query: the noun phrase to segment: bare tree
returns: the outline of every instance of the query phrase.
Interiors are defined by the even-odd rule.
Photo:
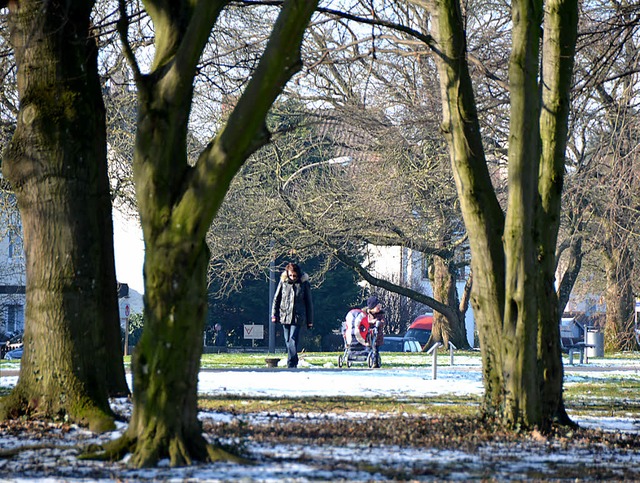
[[[640,50],[638,46],[638,33],[640,26],[640,9],[634,5],[602,4],[598,2],[589,2],[583,6],[584,12],[577,61],[576,103],[578,111],[574,117],[573,167],[569,178],[572,197],[567,202],[575,204],[575,217],[580,223],[573,223],[573,240],[585,240],[584,244],[596,265],[589,275],[590,280],[600,280],[602,284],[594,287],[604,293],[607,313],[605,329],[607,350],[629,349],[635,346],[633,331],[634,283],[639,272],[637,255],[640,230],[640,218],[637,206],[639,184],[637,174],[638,168],[638,87]]]
[[[229,214],[226,223],[239,213],[244,213],[236,236],[248,236],[249,230],[254,241],[263,240],[261,253],[269,254],[249,270],[246,263],[252,263],[260,246],[256,242],[250,255],[237,253],[238,257],[223,256],[213,271],[218,275],[264,269],[276,249],[311,252],[310,247],[331,254],[355,270],[370,284],[414,298],[438,311],[434,340],[447,342],[451,338],[462,347],[467,347],[464,319],[468,299],[464,292],[459,302],[455,287],[465,240],[450,169],[446,162],[444,146],[437,131],[438,123],[429,110],[439,105],[430,93],[435,91],[433,62],[411,68],[413,58],[422,56],[413,37],[399,39],[408,45],[403,50],[389,34],[372,37],[334,19],[344,19],[344,12],[328,12],[333,20],[318,21],[311,29],[312,38],[306,56],[322,59],[287,93],[300,111],[297,120],[281,126],[283,131],[297,130],[284,135],[263,151],[263,161],[256,161],[243,182],[237,185],[239,206],[233,194],[228,198]],[[423,251],[415,262],[420,263],[423,258],[436,267],[435,298],[410,289],[406,280],[399,284],[377,277],[372,266],[362,267],[362,260],[367,244],[410,247],[414,252]],[[232,231],[215,225],[210,238],[213,253],[228,253],[235,245],[225,236]],[[325,108],[312,112],[305,106],[322,101]],[[284,205],[272,196],[278,188],[284,197]],[[348,20],[362,23],[367,17],[355,17],[352,10]],[[251,194],[261,180],[262,192],[255,197]],[[289,121],[296,118],[294,111],[288,113]],[[255,206],[247,202],[254,199],[259,200]]]
[[[269,133],[264,125],[267,112],[287,81],[300,67],[299,50],[305,28],[316,6],[314,1],[288,0],[284,2],[267,43],[251,77],[225,123],[200,153],[194,165],[189,164],[187,146],[189,117],[193,101],[194,81],[203,49],[212,38],[210,33],[229,2],[209,0],[171,2],[148,0],[143,3],[153,23],[155,49],[148,73],[144,73],[128,41],[128,10],[121,0],[121,33],[138,91],[138,108],[136,142],[133,158],[135,186],[145,242],[145,327],[133,357],[134,407],[129,427],[123,436],[106,448],[107,454],[118,455],[132,451],[131,464],[139,467],[153,465],[160,458],[169,457],[172,465],[188,464],[194,461],[230,457],[221,450],[216,451],[205,441],[197,414],[197,381],[206,311],[206,274],[209,256],[205,236],[234,176],[249,155],[269,140]],[[271,20],[273,13],[265,9],[265,14]]]
[[[508,153],[509,187],[506,216],[500,207],[487,166],[467,57],[464,8],[457,1],[446,1],[414,2],[425,6],[432,15],[435,57],[439,67],[444,124],[443,130],[448,141],[458,192],[471,246],[474,281],[472,301],[482,347],[485,391],[484,411],[499,418],[507,425],[549,427],[555,416],[564,412],[562,401],[562,366],[559,347],[557,298],[554,287],[555,253],[559,219],[570,90],[577,24],[577,2],[547,2],[543,13],[542,2],[512,2],[512,50],[509,63],[510,120]],[[541,40],[543,53],[541,66],[539,47]],[[544,38],[540,35],[544,17]]]

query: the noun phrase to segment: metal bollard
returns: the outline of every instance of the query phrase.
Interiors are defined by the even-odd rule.
[[[437,379],[437,349],[442,346],[442,343],[438,342],[436,342],[427,352],[427,354],[432,353],[433,357],[432,366],[432,379],[435,380]]]
[[[450,366],[454,366],[454,350],[457,350],[457,348],[453,343],[449,341],[449,345],[450,359]]]

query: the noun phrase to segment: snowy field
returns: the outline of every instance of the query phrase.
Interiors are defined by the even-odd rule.
[[[612,451],[602,447],[596,455],[592,450],[518,446],[499,448],[491,447],[475,452],[416,448],[307,445],[272,445],[248,442],[245,447],[257,462],[251,465],[220,463],[171,470],[164,461],[159,468],[144,470],[128,470],[125,463],[78,462],[76,446],[117,437],[126,425],[121,425],[118,431],[98,436],[78,427],[62,435],[52,434],[29,440],[15,434],[3,434],[0,438],[0,450],[34,445],[34,449],[21,452],[11,458],[0,458],[0,481],[245,481],[275,482],[330,481],[378,481],[395,479],[389,475],[405,474],[402,479],[411,481],[520,480],[546,479],[558,474],[571,475],[576,467],[575,480],[640,480],[640,452],[636,449]],[[348,369],[338,369],[328,364],[324,367],[311,367],[303,362],[298,369],[204,370],[199,375],[199,392],[203,395],[230,395],[252,397],[300,398],[316,396],[341,396],[419,398],[452,395],[483,394],[479,358],[457,358],[454,366],[440,364],[435,381],[429,359],[421,366],[403,369],[387,368],[372,370],[359,366]],[[565,385],[599,380],[611,377],[640,382],[639,360],[595,359],[588,364],[565,366]],[[603,418],[574,417],[581,426],[617,432],[640,433],[640,422],[635,415],[608,416]],[[279,416],[244,415],[202,412],[199,417],[205,423],[240,421],[253,424],[270,424],[267,418]],[[0,376],[0,387],[12,387],[18,381],[5,367]],[[128,400],[113,400],[114,410],[126,416],[131,410]],[[310,421],[320,415],[295,415]],[[57,448],[36,448],[48,441]],[[326,414],[322,418],[340,417]]]

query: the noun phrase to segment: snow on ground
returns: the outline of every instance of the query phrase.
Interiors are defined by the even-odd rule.
[[[118,436],[126,426],[122,425],[114,432],[98,436],[78,428],[63,438],[64,448],[23,451],[18,456],[0,459],[0,481],[66,481],[258,481],[262,482],[351,481],[387,481],[390,474],[404,474],[408,480],[418,481],[479,479],[514,480],[532,479],[532,475],[544,477],[557,471],[570,472],[577,468],[576,479],[640,479],[640,455],[636,449],[623,452],[604,449],[597,454],[586,450],[531,449],[527,447],[506,447],[497,452],[495,447],[473,454],[464,451],[387,447],[353,447],[247,444],[246,449],[258,460],[252,465],[220,463],[182,468],[169,468],[166,461],[156,468],[143,470],[127,469],[125,462],[109,463],[77,460],[77,444],[98,443]],[[456,358],[455,366],[440,365],[434,381],[430,360],[425,358],[425,365],[403,369],[387,368],[372,370],[360,366],[347,369],[309,367],[303,363],[299,369],[203,370],[199,376],[198,393],[205,394],[267,397],[356,396],[367,397],[384,396],[400,398],[472,394],[479,395],[483,392],[479,358]],[[640,380],[639,360],[618,360],[592,359],[589,364],[565,366],[566,385],[609,377]],[[640,420],[632,416],[598,418],[583,416],[576,418],[582,426],[622,432],[640,433]],[[238,420],[250,423],[269,424],[268,416],[228,414],[202,411],[200,420],[214,422]],[[0,435],[0,449],[46,442],[46,438],[26,442],[17,435]],[[6,370],[0,373],[0,387],[13,387],[18,376],[6,375]],[[114,410],[127,415],[130,411],[130,402],[123,400],[113,400]],[[323,418],[344,416],[321,414]]]
[[[348,395],[366,397],[374,396],[415,397],[425,397],[446,394],[481,394],[483,389],[480,372],[439,370],[439,379],[432,380],[431,370],[421,369],[395,369],[379,370],[357,369],[345,370],[315,369],[291,371],[278,370],[269,371],[202,371],[199,376],[199,392],[206,394],[214,394],[281,397],[342,396]]]

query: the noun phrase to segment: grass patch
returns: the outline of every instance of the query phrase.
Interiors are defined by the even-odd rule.
[[[199,398],[199,409],[234,414],[267,413],[283,413],[294,414],[298,413],[333,414],[343,415],[349,413],[369,413],[373,415],[435,415],[446,416],[450,415],[467,416],[477,415],[481,398],[472,396],[458,396],[448,395],[439,397],[421,398],[405,398],[401,399],[385,397],[366,398],[358,397],[320,397],[298,398],[252,398],[236,396],[226,396],[222,397],[210,396]]]
[[[205,369],[239,369],[262,368],[266,367],[265,358],[270,357],[279,357],[286,361],[286,353],[241,353],[228,352],[222,353],[202,354],[201,367]],[[381,352],[382,368],[409,368],[430,367],[434,357],[425,353],[397,353]],[[316,352],[308,353],[302,352],[299,358],[313,368],[338,367],[338,358],[343,352]],[[480,353],[476,351],[455,351],[454,364],[456,360],[460,361],[464,357],[464,363],[480,364]],[[448,351],[441,351],[438,355],[438,364],[444,366],[450,366],[450,357]],[[364,367],[366,364],[355,362],[353,367]]]
[[[606,359],[619,359],[636,360],[640,361],[640,352],[638,351],[623,351],[625,352],[621,352],[610,354],[611,353],[606,353]]]
[[[637,396],[640,392],[640,381],[618,377],[600,378],[597,382],[585,382],[566,384],[564,390],[565,404],[572,413],[582,415],[616,417],[640,417],[640,401]]]

